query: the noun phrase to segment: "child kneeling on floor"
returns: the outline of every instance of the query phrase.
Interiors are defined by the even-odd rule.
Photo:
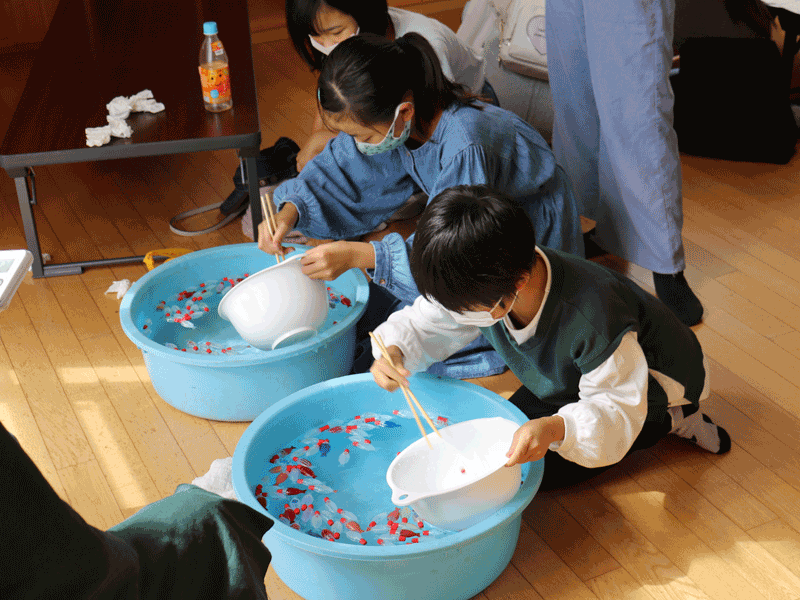
[[[484,186],[457,186],[442,192],[429,203],[418,224],[409,266],[422,296],[376,328],[399,370],[393,369],[373,343],[373,376],[380,386],[392,392],[407,376],[449,356],[483,334],[524,385],[509,398],[530,420],[515,433],[508,455],[510,465],[546,458],[542,490],[584,481],[616,463],[632,451],[649,447],[671,432],[715,454],[727,452],[731,445],[729,434],[699,411],[699,402],[709,395],[709,376],[701,346],[691,329],[679,321],[669,308],[623,275],[597,264],[560,251],[536,246],[534,226],[520,204]]]

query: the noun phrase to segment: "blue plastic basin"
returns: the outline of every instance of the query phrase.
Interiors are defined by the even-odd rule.
[[[187,413],[209,419],[229,421],[250,421],[275,402],[298,390],[328,379],[348,374],[352,369],[355,347],[355,325],[365,310],[369,292],[366,278],[360,270],[350,270],[328,284],[337,295],[327,319],[315,337],[270,352],[249,347],[232,326],[217,314],[217,305],[230,286],[223,278],[238,279],[275,264],[275,258],[257,249],[256,243],[232,245],[202,250],[168,261],[140,278],[123,297],[120,308],[121,325],[126,334],[141,350],[154,388],[167,403]],[[177,303],[176,295],[184,290],[199,289],[200,282],[223,288],[219,293],[212,291],[202,302],[210,309],[194,321],[192,329],[164,320],[170,306]],[[340,301],[341,295],[349,301],[349,308]],[[186,344],[195,342],[196,351]],[[299,253],[308,247],[296,246]]]
[[[507,568],[515,549],[521,525],[521,513],[537,492],[543,472],[543,461],[523,465],[521,486],[515,497],[489,518],[460,532],[447,532],[419,543],[381,546],[327,540],[296,530],[258,502],[254,490],[273,466],[279,454],[291,459],[296,450],[288,453],[284,449],[299,437],[334,420],[347,420],[360,413],[387,413],[407,408],[401,393],[390,394],[376,385],[370,374],[352,375],[310,386],[272,405],[247,428],[236,447],[232,466],[233,486],[239,499],[277,521],[262,539],[272,554],[272,565],[281,580],[306,600],[467,600],[482,591]],[[371,441],[381,449],[369,453],[353,450],[352,460],[362,464],[348,463],[337,480],[339,448],[332,449],[324,459],[317,454],[311,457],[317,480],[324,479],[338,494],[312,493],[314,506],[322,506],[324,495],[334,499],[349,493],[350,502],[373,502],[375,513],[391,505],[391,491],[384,477],[392,458],[407,445],[408,438],[392,437],[398,426]],[[430,416],[449,414],[455,421],[500,416],[522,424],[528,420],[523,413],[500,396],[470,383],[420,374],[411,378],[410,387]],[[401,424],[420,434],[413,420],[408,419]]]

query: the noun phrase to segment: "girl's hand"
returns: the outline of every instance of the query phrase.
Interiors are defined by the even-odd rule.
[[[331,281],[351,268],[374,268],[374,251],[371,244],[358,242],[335,241],[318,246],[307,251],[301,259],[302,272],[312,279],[322,279]]]
[[[284,248],[281,244],[283,239],[290,230],[294,227],[298,220],[299,214],[295,205],[291,203],[286,202],[276,216],[277,226],[274,236],[270,235],[270,229],[266,220],[268,215],[263,215],[263,219],[258,228],[258,246],[261,250],[271,254],[276,254],[285,255],[287,251],[292,251],[294,248]]]
[[[560,417],[556,415],[528,421],[515,432],[510,448],[506,455],[509,459],[506,466],[510,466],[538,460],[544,457],[551,443],[564,440],[565,431],[564,420]]]
[[[377,384],[384,389],[391,392],[396,390],[401,385],[409,386],[406,378],[411,374],[408,370],[404,368],[404,357],[399,347],[395,345],[390,345],[387,350],[394,363],[397,367],[396,370],[383,356],[378,360],[374,361],[370,369]]]

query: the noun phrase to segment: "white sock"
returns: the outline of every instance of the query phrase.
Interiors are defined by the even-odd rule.
[[[718,426],[706,415],[698,411],[684,417],[683,406],[667,408],[672,420],[673,426],[670,433],[691,441],[712,453],[721,454],[730,450],[731,444],[730,436],[723,428]]]

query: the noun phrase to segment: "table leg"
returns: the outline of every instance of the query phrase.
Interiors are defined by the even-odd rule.
[[[44,277],[82,274],[85,267],[98,266],[110,266],[120,264],[142,263],[144,256],[135,256],[85,261],[48,265],[44,265],[32,206],[35,195],[35,183],[27,171],[15,172],[11,175],[14,177],[28,250],[33,254],[32,274],[35,279]],[[28,189],[30,176],[30,190]]]
[[[260,192],[256,160],[256,156],[245,156],[245,162],[248,185],[248,189],[250,204],[254,238],[254,242],[258,242],[258,227],[263,219],[259,194]]]
[[[33,255],[32,273],[34,278],[39,278],[44,277],[43,263],[41,250],[38,238],[38,234],[32,207],[31,197],[28,186],[28,173],[24,175],[15,177],[15,182],[21,214],[23,222],[24,231],[28,249]],[[83,272],[78,270],[77,273]]]

